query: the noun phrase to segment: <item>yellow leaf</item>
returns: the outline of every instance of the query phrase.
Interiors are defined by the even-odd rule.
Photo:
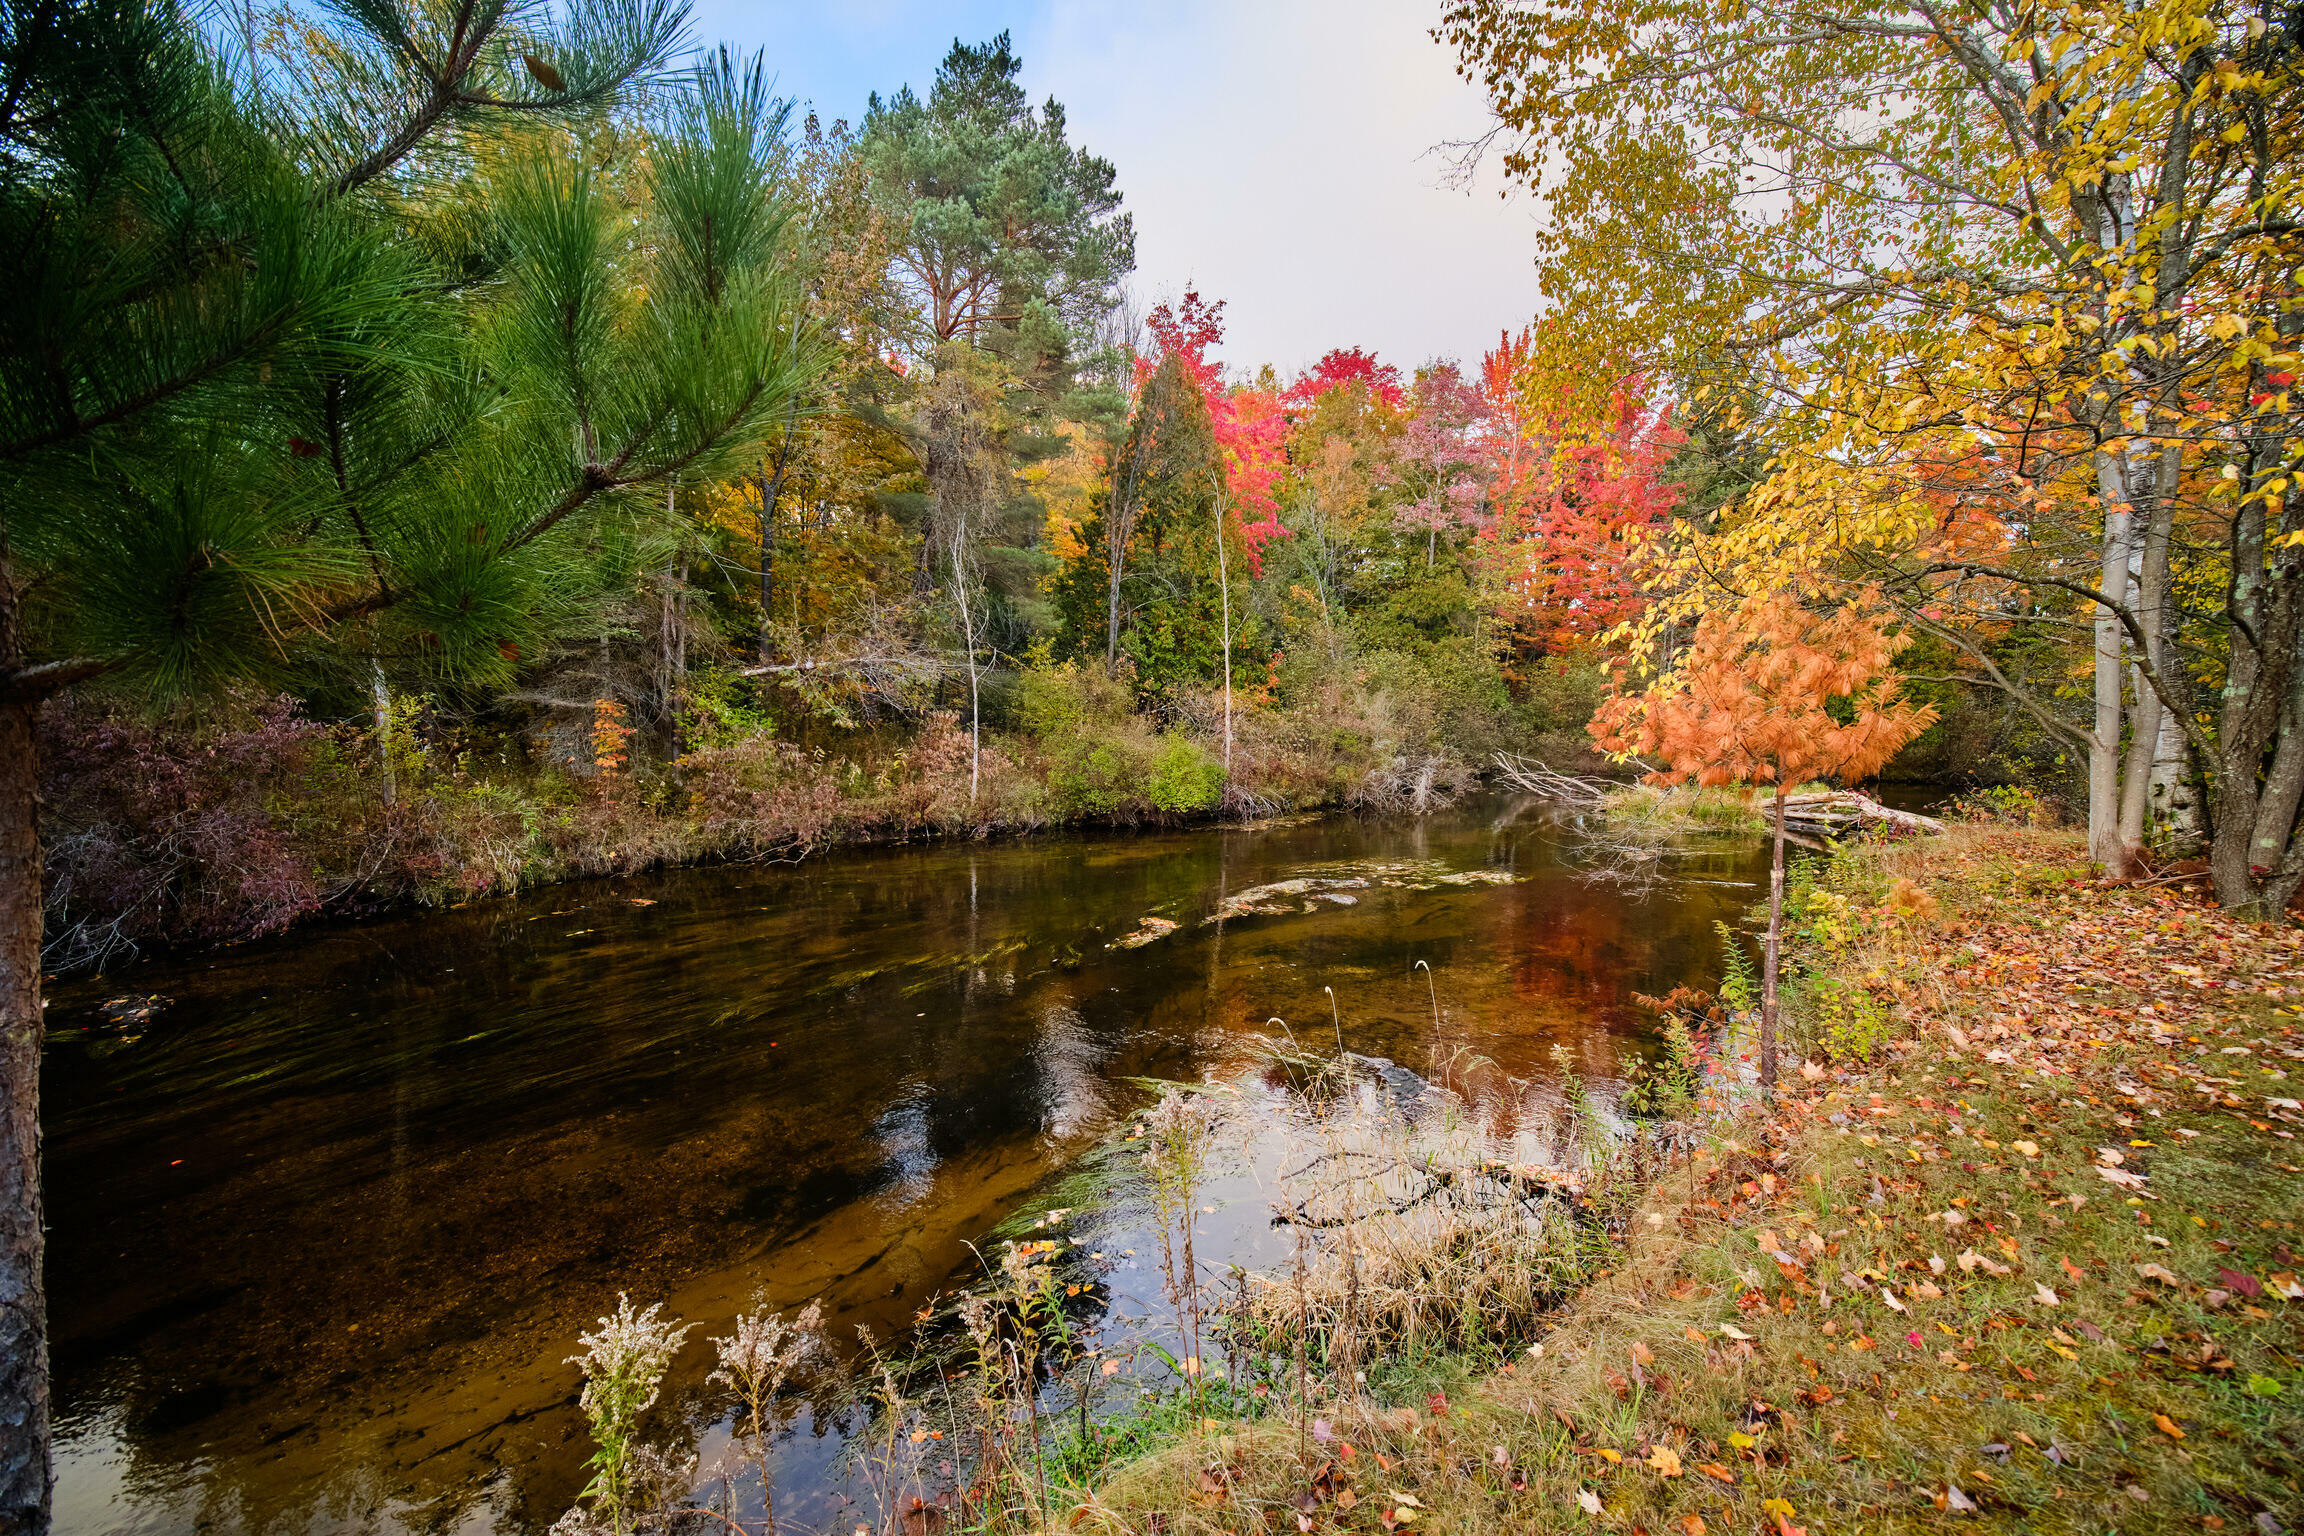
[[[2153,1419],[2156,1426],[2164,1433],[2178,1440],[2185,1438],[2185,1432],[2166,1415],[2161,1413],[2154,1413]]]
[[[1683,1468],[1679,1456],[1670,1447],[1659,1444],[1653,1448],[1644,1463],[1666,1477],[1676,1477],[1682,1475]]]

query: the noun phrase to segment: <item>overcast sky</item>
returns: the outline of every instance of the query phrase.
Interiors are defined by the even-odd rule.
[[[955,35],[974,43],[1009,29],[1035,101],[1053,94],[1068,108],[1074,141],[1113,161],[1138,233],[1136,291],[1148,304],[1196,285],[1205,298],[1227,300],[1224,361],[1246,369],[1269,360],[1289,372],[1334,347],[1363,346],[1406,368],[1439,355],[1469,362],[1532,315],[1531,204],[1522,195],[1500,201],[1494,174],[1470,192],[1445,188],[1437,145],[1478,135],[1487,120],[1478,90],[1454,75],[1451,55],[1426,34],[1440,6],[1420,0],[973,0],[935,5],[918,0],[696,0],[695,39],[765,49],[782,91],[814,105],[826,118],[860,118],[868,94],[909,83],[924,92]]]

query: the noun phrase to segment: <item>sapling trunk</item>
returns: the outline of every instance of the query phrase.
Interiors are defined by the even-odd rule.
[[[395,808],[397,796],[392,737],[391,700],[388,682],[379,662],[372,661],[371,688],[383,806],[388,810]]]
[[[1778,1071],[1777,1048],[1779,962],[1785,881],[1786,787],[1781,778],[1776,783],[1773,804],[1774,826],[1769,919],[1764,950],[1760,1034],[1760,1081],[1764,1088],[1774,1088]]]
[[[1216,498],[1215,536],[1220,578],[1220,593],[1222,605],[1223,684],[1224,710],[1223,771],[1227,793],[1231,783],[1233,742],[1232,653],[1227,556],[1225,548],[1224,497]]]

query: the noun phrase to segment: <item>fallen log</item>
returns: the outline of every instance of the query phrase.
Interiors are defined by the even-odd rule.
[[[1941,833],[1944,824],[1935,818],[1890,808],[1856,791],[1830,791],[1786,796],[1784,803],[1784,821],[1787,832],[1800,832],[1811,836],[1838,837],[1853,829],[1884,826],[1911,833]],[[1770,800],[1761,803],[1762,819],[1773,826],[1775,802]]]

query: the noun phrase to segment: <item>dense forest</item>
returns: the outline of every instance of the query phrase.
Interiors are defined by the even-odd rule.
[[[1296,375],[1219,366],[1225,301],[1189,291],[1142,308],[1129,289],[1134,237],[1110,164],[1071,140],[1062,103],[1029,101],[1008,38],[953,46],[926,92],[874,97],[860,123],[825,122],[767,94],[762,64],[715,57],[696,77],[578,101],[566,65],[495,39],[458,78],[430,78],[422,42],[282,13],[171,65],[231,101],[231,127],[294,148],[264,174],[328,183],[330,239],[293,369],[256,295],[228,272],[170,272],[180,303],[227,284],[243,310],[214,334],[155,337],[134,307],[86,309],[97,248],[61,248],[17,316],[28,344],[135,355],[116,427],[30,373],[15,396],[28,432],[119,445],[70,469],[71,514],[41,527],[58,559],[21,588],[21,642],[34,656],[101,655],[95,676],[42,711],[49,968],[96,965],[159,941],[243,939],[318,912],[457,900],[547,879],[705,857],[788,857],[836,841],[1345,806],[1422,808],[1447,801],[1505,748],[1576,759],[1606,671],[1599,638],[1644,608],[1627,552],[1674,521],[1705,518],[1754,472],[1747,438],[1629,373],[1594,414],[1546,403],[1525,319],[1482,358],[1403,366],[1341,344]],[[231,400],[194,455],[146,452],[176,390]],[[210,183],[148,210],[151,263],[187,218],[257,217]],[[649,80],[662,38],[627,36],[618,68]],[[208,175],[245,175],[250,145],[202,145]],[[441,102],[442,120],[403,147],[406,99]],[[188,157],[164,132],[144,147],[160,166]]]

